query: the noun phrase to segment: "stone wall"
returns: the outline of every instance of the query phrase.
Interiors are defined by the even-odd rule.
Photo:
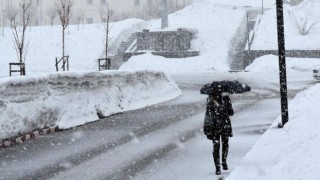
[[[182,29],[178,29],[178,31],[166,31],[152,32],[148,30],[144,30],[143,32],[138,32],[137,35],[137,51],[145,50],[148,51],[186,51],[190,49],[191,45],[191,43],[190,43],[193,38],[193,33],[187,30]]]

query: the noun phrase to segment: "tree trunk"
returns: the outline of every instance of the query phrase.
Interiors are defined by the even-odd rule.
[[[65,30],[63,27],[62,32],[62,52],[63,64],[64,62],[65,50],[64,52],[65,48]],[[65,67],[63,65],[63,71],[65,71]]]

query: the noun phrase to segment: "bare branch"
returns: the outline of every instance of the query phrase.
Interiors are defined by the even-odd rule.
[[[310,22],[308,17],[302,18],[301,21],[298,21],[298,20],[294,13],[289,11],[289,16],[293,21],[297,30],[298,30],[301,35],[306,35],[310,33],[310,29],[311,31],[314,27],[316,25],[320,23],[320,19],[319,17],[315,20],[313,22],[309,23]]]
[[[71,0],[60,0],[58,4],[57,4],[58,6],[57,11],[61,22],[62,28],[62,57],[66,56],[65,55],[65,30],[68,26],[70,21],[71,15],[71,9],[73,5],[73,1]]]
[[[71,0],[60,0],[59,2],[57,11],[61,22],[61,24],[64,30],[65,29],[66,29],[69,24],[71,15],[71,10],[73,3],[73,1]]]
[[[76,22],[78,27],[77,28],[79,31],[79,26],[81,22],[83,22],[85,15],[85,11],[81,9],[82,10],[78,10],[75,15]]]
[[[110,43],[108,42],[110,42],[110,38],[109,36],[111,27],[110,24],[113,14],[113,11],[110,10],[108,4],[107,5],[107,9],[102,9],[100,10],[101,20],[104,24],[105,36],[105,43],[104,41],[105,49],[105,57],[108,58],[109,47]]]
[[[18,14],[18,9],[13,8],[9,8],[11,9],[6,9],[8,10],[4,11],[4,17],[10,21],[10,26],[12,27],[14,22],[16,21],[16,18]]]
[[[19,62],[21,63],[25,62],[26,54],[27,50],[25,47],[25,41],[26,29],[30,21],[31,13],[28,12],[28,11],[32,4],[32,0],[30,0],[30,1],[26,3],[25,0],[21,5],[20,3],[21,15],[21,23],[22,29],[21,33],[22,34],[18,33],[18,25],[16,21],[13,22],[12,30],[14,39],[14,43],[18,58]]]
[[[54,19],[57,17],[58,8],[56,3],[54,6],[48,9],[47,9],[46,13],[49,18],[50,18],[51,22],[51,26],[53,26]]]

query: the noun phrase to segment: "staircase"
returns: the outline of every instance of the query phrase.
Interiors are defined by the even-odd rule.
[[[120,66],[125,62],[124,57],[124,55],[126,51],[130,46],[136,39],[137,37],[136,33],[132,33],[130,37],[129,37],[127,41],[121,43],[120,47],[118,48],[117,53],[115,56],[111,57],[111,69],[119,69]]]

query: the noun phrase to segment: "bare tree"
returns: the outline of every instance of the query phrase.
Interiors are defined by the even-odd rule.
[[[75,15],[75,19],[77,24],[77,30],[79,30],[79,27],[80,23],[84,21],[85,13],[85,11],[81,9],[82,10],[78,10]]]
[[[143,10],[143,18],[148,19],[156,18],[160,18],[161,17],[161,13],[159,8],[160,4],[159,2],[149,1],[147,1],[147,4],[142,8]]]
[[[13,23],[12,32],[13,30],[14,42],[15,48],[17,53],[18,59],[20,63],[24,63],[27,49],[27,46],[25,42],[26,30],[28,25],[29,25],[31,14],[28,12],[30,7],[31,7],[32,1],[33,0],[29,0],[28,2],[23,1],[23,3],[19,5],[21,9],[21,24],[22,30],[19,34],[18,29],[18,24],[15,20]]]
[[[73,4],[72,0],[60,0],[58,4],[57,13],[58,11],[59,18],[61,22],[62,28],[62,57],[66,56],[65,55],[65,31],[69,24],[71,17],[71,9]]]
[[[106,9],[101,9],[100,11],[101,19],[102,23],[104,23],[105,42],[104,41],[105,49],[105,56],[106,60],[108,58],[108,54],[110,42],[110,38],[109,36],[111,27],[110,24],[113,14],[113,11],[110,10],[108,4]]]
[[[2,18],[1,16],[2,20],[2,36],[4,36],[4,30],[5,24],[4,13],[4,9],[2,9]]]
[[[11,29],[13,27],[13,23],[15,22],[18,15],[18,10],[14,8],[9,8],[11,9],[8,9],[4,11],[4,15],[6,18],[7,19],[10,21],[10,25]]]
[[[58,15],[57,12],[58,12],[57,8],[57,4],[55,4],[55,5],[48,9],[47,8],[46,15],[50,18],[50,22],[51,26],[53,26],[54,20],[57,16]]]

